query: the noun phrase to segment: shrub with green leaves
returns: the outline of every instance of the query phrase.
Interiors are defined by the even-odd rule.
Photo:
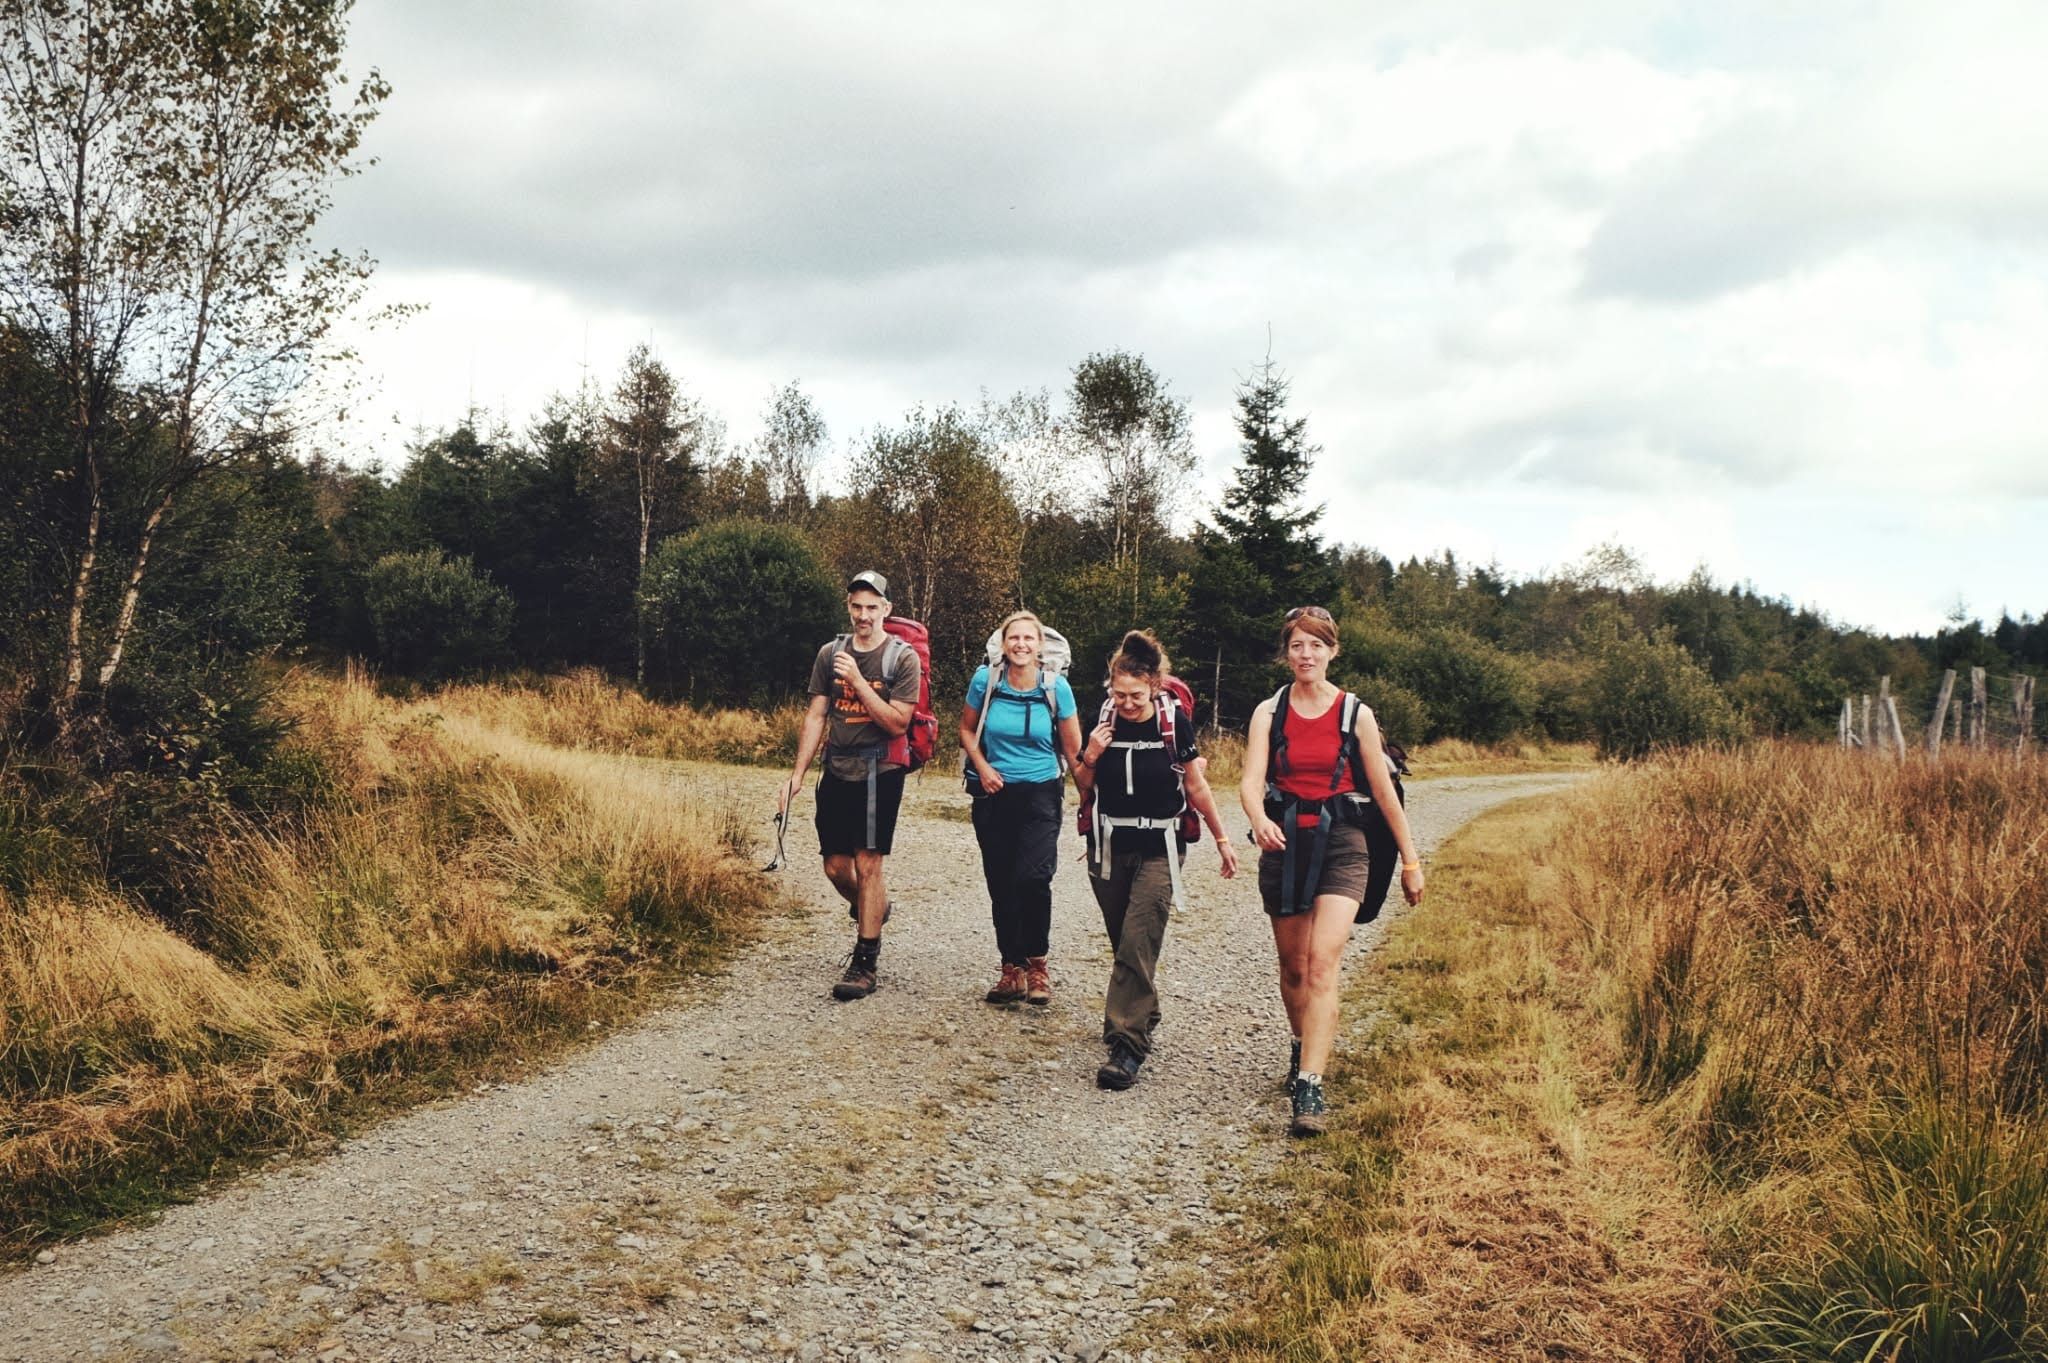
[[[1637,758],[1658,747],[1732,741],[1740,736],[1743,728],[1724,694],[1666,629],[1650,637],[1612,635],[1593,644],[1595,660],[1591,684],[1591,726],[1603,756]]]
[[[438,548],[383,556],[370,568],[365,587],[365,599],[380,662],[395,672],[420,680],[435,680],[482,671],[505,661],[514,608],[512,598],[464,557],[448,558]]]
[[[818,646],[844,625],[841,587],[802,535],[794,530],[753,520],[720,521],[663,542],[650,557],[640,591],[642,617],[649,634],[649,684],[700,703],[736,705],[783,696],[805,688]]]

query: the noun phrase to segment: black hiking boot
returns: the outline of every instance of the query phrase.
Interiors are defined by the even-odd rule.
[[[1137,1077],[1143,1059],[1130,1046],[1119,1040],[1111,1043],[1108,1059],[1097,1071],[1096,1081],[1099,1088],[1118,1091],[1130,1089]]]
[[[1289,1136],[1300,1138],[1320,1136],[1326,1131],[1326,1104],[1319,1079],[1297,1078],[1292,1089],[1292,1119],[1288,1129]]]
[[[851,1001],[869,997],[877,987],[877,973],[879,950],[879,940],[871,944],[858,942],[849,958],[842,979],[832,987],[832,996],[839,1001]]]

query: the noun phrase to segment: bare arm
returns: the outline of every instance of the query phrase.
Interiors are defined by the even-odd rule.
[[[1070,768],[1076,766],[1083,744],[1078,714],[1072,714],[1059,721],[1057,743]]]
[[[1073,774],[1077,791],[1083,802],[1087,799],[1095,782],[1098,763],[1113,738],[1113,721],[1103,720],[1090,734],[1074,762]],[[1068,720],[1079,731],[1078,719]]]
[[[963,752],[977,774],[983,791],[991,794],[1004,786],[1003,777],[987,760],[980,743],[981,710],[971,705],[963,705],[959,730],[959,741]]]
[[[1401,878],[1404,898],[1412,906],[1423,898],[1424,875],[1420,858],[1415,848],[1406,815],[1390,774],[1376,720],[1369,707],[1360,704],[1355,729],[1372,798],[1378,804],[1398,847],[1403,862]]]
[[[821,744],[826,730],[827,696],[813,694],[801,725],[793,773],[781,792],[780,807],[786,813],[792,799],[801,788],[805,775]]]
[[[909,728],[915,709],[915,700],[893,701],[882,696],[862,674],[851,653],[842,651],[833,659],[833,666],[837,677],[848,684],[873,721],[891,738],[902,735]]]
[[[1274,702],[1269,698],[1256,709],[1249,725],[1239,788],[1241,804],[1249,820],[1255,841],[1262,850],[1278,851],[1285,849],[1285,832],[1266,815],[1264,805],[1267,774],[1270,757],[1269,748]]]
[[[1183,778],[1188,802],[1209,829],[1222,861],[1222,875],[1226,878],[1234,877],[1237,867],[1237,854],[1222,820],[1205,773],[1206,763],[1198,758],[1186,764]]]

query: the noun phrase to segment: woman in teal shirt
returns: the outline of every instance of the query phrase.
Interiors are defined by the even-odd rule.
[[[1051,993],[1047,959],[1051,912],[1051,891],[1063,805],[1062,755],[1069,763],[1082,746],[1076,704],[1068,682],[1042,669],[1043,627],[1033,612],[1019,611],[1001,625],[1002,661],[995,669],[981,667],[970,682],[961,718],[960,741],[969,765],[969,789],[978,788],[972,810],[1001,962],[1000,978],[986,995],[988,1002],[1050,1004]]]

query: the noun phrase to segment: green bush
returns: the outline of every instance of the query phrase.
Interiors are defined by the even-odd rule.
[[[372,566],[365,585],[365,599],[380,662],[402,675],[429,681],[481,671],[505,661],[514,608],[512,598],[463,557],[449,558],[436,548],[417,552],[385,555]]]
[[[1642,756],[1657,747],[1731,741],[1741,735],[1741,725],[1723,693],[1666,629],[1653,636],[1611,636],[1596,643],[1591,689],[1591,725],[1603,756],[1630,758]]]
[[[1534,688],[1520,661],[1462,630],[1439,628],[1420,633],[1398,665],[1393,679],[1422,699],[1431,722],[1426,739],[1459,738],[1481,743],[1501,742],[1528,725],[1534,708]]]
[[[805,688],[819,645],[845,626],[840,585],[800,532],[756,521],[737,519],[718,522],[663,542],[650,557],[640,589],[640,606],[649,637],[649,684],[700,703],[734,705],[770,700]]]
[[[1345,689],[1353,691],[1373,712],[1383,738],[1407,746],[1419,743],[1429,731],[1431,721],[1426,703],[1411,691],[1388,679],[1377,677],[1358,677],[1341,682]]]

